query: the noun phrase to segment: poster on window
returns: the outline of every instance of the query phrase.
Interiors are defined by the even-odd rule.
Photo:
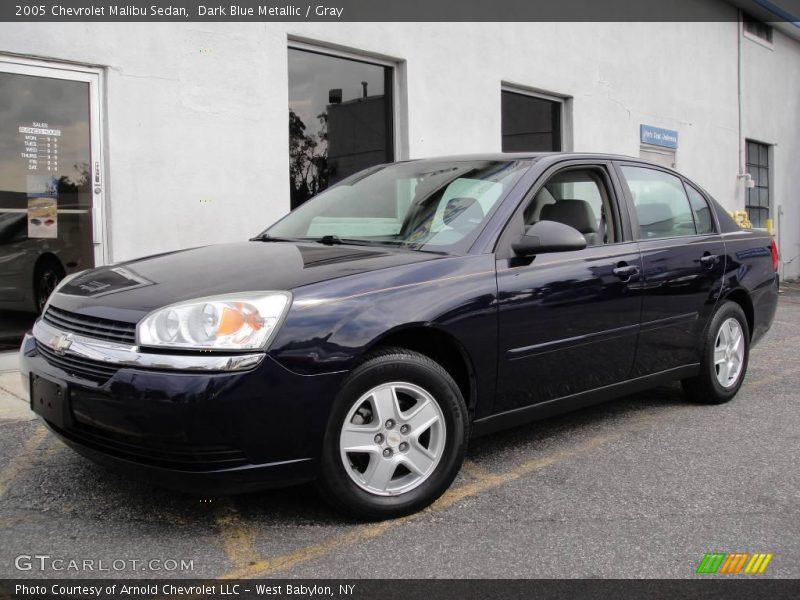
[[[58,181],[55,177],[47,176],[28,176],[27,212],[28,232],[28,238],[58,238],[58,218],[57,207]]]

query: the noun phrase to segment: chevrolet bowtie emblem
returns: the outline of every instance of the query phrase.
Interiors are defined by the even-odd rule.
[[[59,355],[64,355],[70,347],[72,343],[72,337],[70,333],[66,335],[60,335],[55,338],[51,341],[51,345],[55,352]]]

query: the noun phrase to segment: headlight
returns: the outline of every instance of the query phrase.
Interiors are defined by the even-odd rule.
[[[156,310],[145,317],[137,326],[137,343],[142,346],[162,346],[191,349],[210,350],[251,350],[264,348],[290,306],[292,296],[287,292],[258,292],[234,294],[199,299],[179,303]]]

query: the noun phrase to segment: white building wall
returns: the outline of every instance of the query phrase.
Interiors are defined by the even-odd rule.
[[[800,168],[800,43],[775,30],[771,47],[745,37],[742,41],[743,137],[771,145],[770,162],[771,213],[779,238],[783,277],[791,278],[800,276],[800,189],[795,178]],[[739,205],[744,206],[743,187]]]
[[[400,158],[501,150],[500,88],[508,83],[570,98],[572,149],[638,155],[640,123],[679,130],[677,167],[730,208],[744,207],[743,183],[737,177],[739,166],[737,25],[733,8],[719,3],[721,23],[366,23],[234,24],[212,23],[164,24],[0,24],[0,52],[105,66],[107,197],[111,260],[117,261],[148,253],[250,237],[289,209],[287,105],[287,46],[290,39],[300,39],[398,61],[400,86],[398,131]],[[777,32],[773,51],[744,45],[745,97],[744,135],[775,144],[775,199],[784,206],[783,255],[800,254],[798,199],[791,191],[788,175],[800,161],[800,89],[800,43]],[[786,267],[786,275],[797,275],[800,258]]]

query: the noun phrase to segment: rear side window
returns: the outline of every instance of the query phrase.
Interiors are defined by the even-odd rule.
[[[696,229],[698,234],[706,234],[714,232],[714,225],[710,207],[703,195],[692,186],[686,183],[686,189],[695,221]]]
[[[662,171],[643,167],[622,166],[621,169],[633,198],[639,224],[639,239],[652,239],[696,235],[696,230],[692,210],[681,180],[677,177]]]

